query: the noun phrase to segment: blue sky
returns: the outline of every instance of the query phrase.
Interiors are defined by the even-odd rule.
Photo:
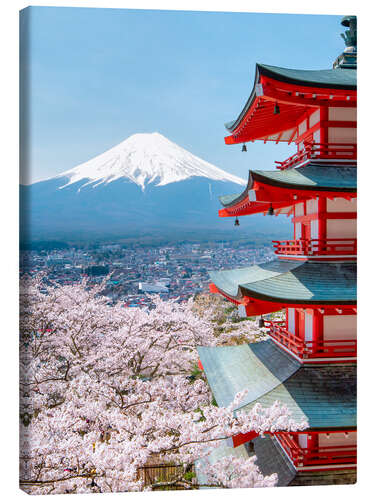
[[[117,144],[133,133],[158,131],[184,148],[221,168],[245,178],[249,168],[273,168],[273,160],[281,160],[294,152],[293,146],[257,143],[249,145],[247,154],[241,152],[241,146],[224,146],[224,123],[237,117],[251,91],[256,62],[287,67],[306,69],[330,68],[334,60],[344,49],[344,43],[339,34],[345,30],[340,24],[341,16],[315,15],[221,13],[144,10],[32,7],[24,11],[21,34],[29,24],[28,49],[22,54],[21,64],[30,68],[29,91],[30,116],[28,121],[30,134],[29,167],[27,175],[22,176],[22,182],[41,180],[78,165]]]

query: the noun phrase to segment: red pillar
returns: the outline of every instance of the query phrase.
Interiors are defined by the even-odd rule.
[[[327,237],[327,222],[326,218],[327,208],[327,199],[320,196],[318,200],[318,232],[319,246],[318,244],[319,251],[323,250],[326,246],[325,241]]]
[[[329,113],[328,108],[327,106],[324,106],[320,107],[320,120],[321,124],[320,133],[320,143],[326,144],[329,142],[328,139],[328,127],[327,125]]]
[[[323,314],[320,313],[319,310],[315,309],[313,311],[313,336],[312,334],[313,342],[313,351],[314,353],[318,351],[319,349],[319,343],[323,341]]]

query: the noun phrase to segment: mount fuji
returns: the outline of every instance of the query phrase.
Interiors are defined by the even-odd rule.
[[[241,192],[246,184],[245,180],[224,171],[192,154],[158,133],[139,133],[131,136],[116,146],[90,160],[51,178],[28,185],[21,185],[21,240],[59,238],[76,239],[110,237],[137,237],[141,235],[150,235],[184,237],[198,233],[210,235],[207,231],[233,231],[233,219],[219,219],[217,212],[219,205],[218,199],[220,195]],[[260,224],[252,223],[247,222],[244,226],[255,228]]]
[[[82,187],[89,186],[95,187],[103,183],[107,184],[120,179],[126,179],[138,185],[144,192],[147,185],[162,186],[194,177],[206,178],[216,181],[225,181],[242,185],[247,184],[244,180],[228,173],[195,156],[157,132],[150,134],[135,134],[111,149],[85,163],[78,166],[59,175],[54,178],[68,178],[69,182],[60,188],[85,180]]]

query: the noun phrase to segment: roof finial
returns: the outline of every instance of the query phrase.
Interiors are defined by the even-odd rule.
[[[352,48],[356,50],[357,46],[357,20],[356,16],[344,16],[341,22],[341,25],[345,27],[349,27],[349,30],[346,30],[344,34],[341,34],[341,35],[345,42],[346,47],[348,48]]]
[[[355,69],[357,66],[357,20],[356,16],[344,16],[341,21],[341,25],[350,28],[340,35],[344,40],[346,47],[344,51],[335,61],[332,68],[348,68]]]

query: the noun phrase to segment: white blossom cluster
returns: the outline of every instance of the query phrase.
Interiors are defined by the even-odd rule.
[[[276,403],[270,408],[255,407],[250,413],[232,413],[246,393],[239,394],[228,408],[219,408],[212,403],[212,396],[203,374],[197,374],[197,345],[212,346],[227,340],[228,336],[215,334],[210,309],[205,316],[195,314],[193,301],[183,304],[154,298],[152,309],[131,309],[109,303],[103,293],[105,282],[90,288],[84,279],[79,285],[49,286],[43,276],[24,279],[21,283],[20,368],[21,445],[20,474],[22,488],[32,494],[139,491],[146,488],[136,470],[146,464],[166,463],[182,465],[185,473],[198,458],[207,456],[210,449],[221,444],[223,439],[253,430],[261,434],[268,431],[303,429],[306,424],[292,421],[286,408]],[[274,486],[277,476],[263,477],[253,459],[231,459],[227,458],[213,467],[207,464],[205,473],[213,487],[235,487]],[[195,488],[194,478],[184,473],[170,482],[188,488]],[[238,327],[238,333],[248,339],[255,335],[246,321]],[[154,484],[151,489],[159,488],[161,484]]]

